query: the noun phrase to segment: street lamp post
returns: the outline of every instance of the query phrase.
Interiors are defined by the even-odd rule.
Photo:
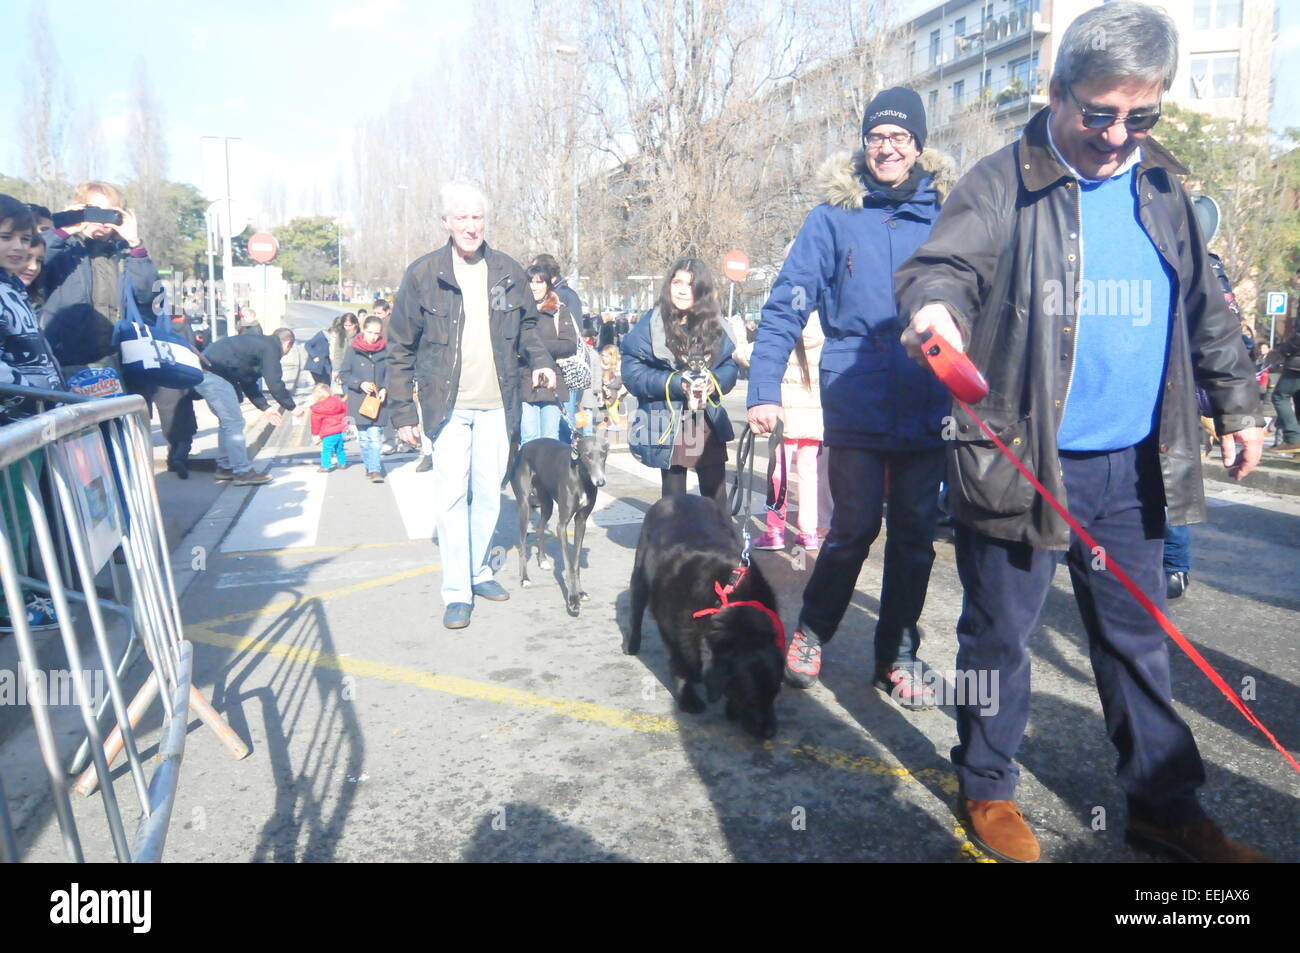
[[[235,306],[233,286],[230,270],[233,266],[233,206],[230,183],[229,141],[243,141],[238,137],[200,136],[201,140],[205,139],[222,140],[224,147],[224,168],[226,188],[226,195],[214,205],[223,200],[226,204],[226,230],[223,257],[223,276],[226,293],[225,309],[228,335],[236,334],[239,330],[235,326]]]
[[[576,144],[576,121],[574,100],[577,94],[577,66],[580,50],[573,45],[563,43],[553,46],[553,52],[569,60],[572,68],[573,87],[570,91],[569,102],[569,130],[570,134],[568,144],[571,153],[572,169],[572,250],[571,254],[572,284],[575,290],[580,275],[579,262],[579,181],[580,174],[579,153]]]

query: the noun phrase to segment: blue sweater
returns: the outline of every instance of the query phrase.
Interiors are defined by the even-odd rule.
[[[1082,273],[1075,332],[1075,360],[1058,438],[1061,451],[1105,451],[1126,448],[1147,439],[1156,424],[1169,335],[1173,278],[1137,216],[1137,199],[1134,189],[1134,166],[1124,173],[1096,183],[1081,181],[1079,191],[1081,227]]]

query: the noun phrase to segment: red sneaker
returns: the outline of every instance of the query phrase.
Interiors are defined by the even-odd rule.
[[[898,664],[878,667],[875,680],[877,685],[902,707],[911,710],[928,710],[936,707],[936,697],[932,688],[924,683],[919,663],[914,665],[910,664]]]
[[[820,671],[822,647],[819,639],[812,632],[795,631],[787,651],[784,676],[787,683],[798,689],[806,689],[812,687],[818,679]]]

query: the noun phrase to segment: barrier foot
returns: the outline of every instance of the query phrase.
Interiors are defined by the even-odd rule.
[[[241,760],[249,755],[250,749],[224,721],[197,687],[190,685],[189,708],[208,727],[213,731],[235,760]],[[145,711],[158,695],[158,682],[152,672],[128,706],[128,719],[132,729],[136,728]],[[105,759],[110,768],[123,749],[124,745],[120,726],[115,726],[104,744]],[[93,763],[80,776],[73,789],[78,794],[89,797],[97,788],[98,780]]]
[[[127,710],[129,724],[132,729],[136,728],[145,711],[158,695],[158,679],[152,671],[149,676],[129,704]],[[115,725],[104,745],[105,762],[111,768],[124,746],[122,730],[119,725]],[[73,790],[83,796],[88,796],[94,792],[98,784],[98,778],[93,762],[81,774]]]
[[[249,755],[250,750],[233,729],[229,726],[197,687],[191,684],[189,700],[190,708],[215,734],[235,760],[241,760]]]

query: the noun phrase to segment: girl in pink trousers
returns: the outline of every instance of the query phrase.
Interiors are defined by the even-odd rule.
[[[825,454],[822,450],[823,424],[818,371],[824,336],[817,313],[812,311],[799,343],[792,352],[782,383],[783,429],[786,472],[793,475],[798,487],[798,534],[795,542],[806,552],[817,552],[823,531],[819,533],[819,527],[829,528],[831,504]],[[785,544],[786,506],[767,513],[767,532],[754,541],[753,548],[764,550],[784,550]],[[774,492],[779,496],[781,489],[781,470],[777,466],[773,471]]]

